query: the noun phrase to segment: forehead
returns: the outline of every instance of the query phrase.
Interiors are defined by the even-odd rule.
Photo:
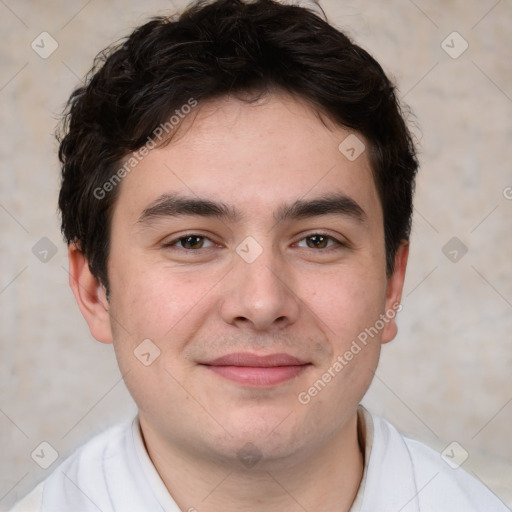
[[[250,103],[227,97],[201,104],[187,116],[183,116],[170,143],[151,151],[123,178],[114,215],[136,217],[150,204],[164,193],[179,194],[183,196],[208,198],[237,206],[237,209],[262,215],[266,212],[273,213],[278,204],[334,192],[338,192],[356,198],[369,217],[381,213],[367,152],[363,150],[354,160],[352,152],[346,153],[345,140],[359,153],[364,146],[363,138],[322,117],[305,101],[283,94],[271,94],[254,103]]]

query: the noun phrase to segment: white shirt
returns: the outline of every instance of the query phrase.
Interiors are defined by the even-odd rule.
[[[440,454],[422,443],[402,435],[387,421],[371,414],[360,405],[358,412],[359,439],[364,443],[365,459],[363,478],[350,512],[511,512],[488,488],[460,468],[453,469],[442,459]],[[115,425],[90,440],[63,462],[42,482],[13,508],[11,512],[127,512],[180,512],[146,452],[137,415],[132,421]]]

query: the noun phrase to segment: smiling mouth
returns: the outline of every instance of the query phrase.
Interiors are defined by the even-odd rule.
[[[247,353],[233,353],[218,358],[212,361],[201,364],[207,369],[224,378],[246,386],[257,387],[264,387],[273,386],[284,382],[296,377],[305,371],[312,364],[285,353],[274,354],[263,356]]]

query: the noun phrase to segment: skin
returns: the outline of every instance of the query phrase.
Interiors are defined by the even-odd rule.
[[[400,302],[408,253],[408,243],[404,241],[396,253],[394,274],[387,278],[382,211],[366,151],[350,162],[337,148],[351,132],[322,118],[305,102],[284,94],[274,93],[252,105],[227,97],[202,104],[186,119],[169,145],[152,150],[123,180],[113,214],[108,268],[110,297],[107,302],[105,290],[91,274],[83,254],[73,245],[69,249],[71,286],[93,336],[102,343],[112,343],[128,389],[138,405],[141,428],[150,457],[180,509],[207,512],[230,510],[249,511],[349,510],[362,476],[364,458],[358,445],[356,408],[371,383],[382,345],[396,337],[396,322],[390,319],[374,338],[306,405],[297,398],[325,373],[358,335]],[[248,352],[260,355],[286,352],[311,364],[299,375],[280,384],[264,387],[247,386],[223,378],[199,363],[233,352]],[[239,220],[195,215],[151,217],[139,223],[140,215],[163,193],[222,202],[241,211]],[[274,215],[282,205],[319,198],[337,192],[351,198],[365,212],[363,220],[339,212],[275,221]],[[147,367],[133,353],[142,340],[150,338],[161,354]],[[235,249],[248,237],[255,239],[263,252],[250,264]],[[253,467],[243,464],[237,455],[247,442],[261,458]],[[192,247],[175,240],[193,234],[207,238],[194,238]],[[331,239],[313,238],[319,233],[335,238],[344,246]]]

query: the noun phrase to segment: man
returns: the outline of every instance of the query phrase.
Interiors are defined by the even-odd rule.
[[[461,469],[453,470],[431,449],[398,433],[390,424],[359,406],[377,367],[381,345],[394,339],[407,261],[414,181],[418,165],[413,142],[400,111],[394,88],[375,59],[310,10],[268,1],[219,0],[194,4],[178,18],[156,18],[135,30],[129,38],[100,59],[86,84],[71,95],[60,146],[63,179],[59,202],[69,252],[71,289],[94,337],[102,343],[112,343],[125,382],[139,409],[136,419],[101,433],[72,455],[13,510],[49,511],[227,511],[499,511],[508,510],[491,492]]]

